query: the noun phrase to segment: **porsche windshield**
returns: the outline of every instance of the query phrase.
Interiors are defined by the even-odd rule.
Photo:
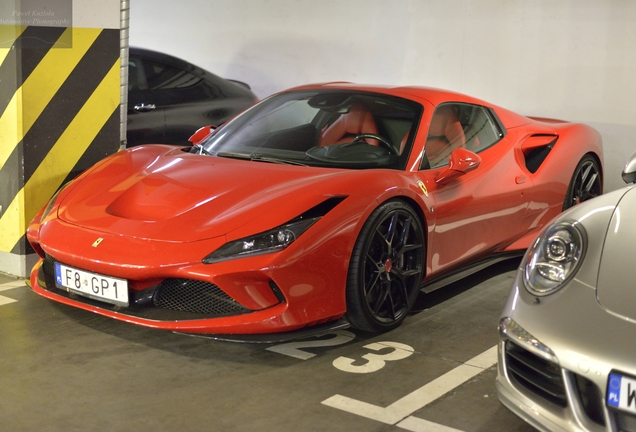
[[[215,131],[206,141],[192,151],[222,157],[246,159],[266,162],[347,168],[369,168],[376,167],[404,169],[422,111],[422,105],[405,99],[373,93],[346,91],[297,91],[284,93],[266,99]]]

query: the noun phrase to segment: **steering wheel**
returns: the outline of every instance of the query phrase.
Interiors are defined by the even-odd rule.
[[[399,156],[399,150],[389,141],[385,138],[379,135],[370,133],[362,133],[364,134],[359,134],[355,136],[353,142],[359,142],[365,138],[369,138],[374,139],[378,141],[384,145],[389,151],[392,154]]]

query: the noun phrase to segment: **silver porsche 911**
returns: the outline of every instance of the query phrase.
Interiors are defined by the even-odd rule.
[[[521,264],[499,323],[500,338],[497,389],[499,398],[504,405],[536,428],[549,431],[636,431],[636,187],[632,185],[580,204],[559,216],[540,235],[528,250]],[[628,183],[636,183],[636,152],[625,166],[622,178]]]

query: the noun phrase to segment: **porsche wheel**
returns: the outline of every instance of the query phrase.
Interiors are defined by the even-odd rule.
[[[586,155],[581,160],[574,171],[573,175],[567,190],[563,206],[563,211],[579,203],[593,198],[602,194],[602,174],[598,163],[594,157],[590,155]]]
[[[346,296],[347,300],[347,317],[354,327],[363,331],[378,332],[390,330],[400,325],[412,307],[418,294],[423,274],[425,255],[424,234],[422,224],[418,216],[410,206],[400,201],[389,201],[376,209],[370,216],[363,227],[355,245],[349,267]]]

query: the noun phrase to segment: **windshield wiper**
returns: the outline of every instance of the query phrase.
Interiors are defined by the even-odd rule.
[[[256,153],[248,154],[243,153],[227,152],[219,152],[214,155],[221,157],[240,159],[263,162],[304,166],[308,166],[301,162],[293,160],[271,157]]]
[[[251,156],[248,154],[243,153],[225,152],[219,152],[215,154],[215,155],[219,157],[233,158],[240,159],[251,160]]]
[[[257,161],[275,163],[282,164],[286,164],[302,166],[308,166],[301,162],[294,160],[284,159],[265,156],[258,154],[250,154],[250,160]]]

